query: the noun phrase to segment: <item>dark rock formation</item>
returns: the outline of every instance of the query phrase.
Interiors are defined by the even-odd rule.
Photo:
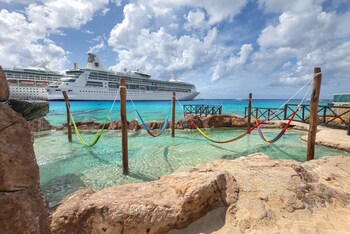
[[[0,88],[0,102],[4,102],[8,100],[9,96],[9,88],[7,80],[4,72],[1,66],[0,67],[0,85],[1,83]]]
[[[38,118],[40,119],[36,119],[29,121],[28,122],[28,123],[30,127],[32,132],[38,132],[51,130],[53,128],[48,121],[44,118]]]
[[[14,99],[9,99],[8,102],[9,106],[15,111],[21,115],[24,119],[28,121],[40,118],[45,116],[49,111],[49,103],[44,101],[38,102],[30,102]]]
[[[46,202],[43,195],[40,190],[39,183],[39,170],[34,153],[33,146],[32,136],[26,121],[16,113],[6,104],[0,104],[0,202],[1,206],[0,219],[0,233],[49,233],[49,213]]]

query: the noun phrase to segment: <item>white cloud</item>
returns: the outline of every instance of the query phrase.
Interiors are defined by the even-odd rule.
[[[246,2],[245,0],[235,1],[221,1],[217,5],[208,0],[202,1],[196,0],[190,1],[178,0],[174,1],[144,0],[139,0],[125,5],[123,10],[124,14],[124,18],[122,22],[116,25],[111,31],[108,43],[118,54],[118,63],[112,68],[120,70],[126,67],[130,69],[140,69],[153,75],[162,78],[167,77],[174,72],[177,76],[201,69],[205,66],[212,63],[214,58],[231,57],[230,49],[225,50],[217,41],[217,31],[215,24],[224,21],[230,21],[240,10]],[[189,29],[196,29],[196,32]],[[205,19],[207,14],[208,20]],[[184,27],[187,31],[183,31]]]
[[[214,4],[212,0],[190,0],[192,1],[184,0],[177,0],[173,1],[174,6],[175,5],[182,6],[190,6],[194,8],[204,8],[209,16],[209,23],[212,25],[220,22],[224,20],[232,20],[233,17],[239,13],[242,8],[243,8],[247,1],[248,0],[236,0],[234,1],[230,0],[226,0],[216,1]]]
[[[240,49],[240,52],[235,56],[230,57],[226,60],[220,60],[216,65],[213,72],[211,80],[216,81],[224,77],[228,77],[234,73],[246,63],[253,51],[253,49],[252,45],[248,44],[243,44]]]
[[[42,3],[32,3],[32,1],[20,1],[23,3],[31,3],[26,7],[24,11],[18,12],[10,12],[4,9],[0,11],[0,27],[2,31],[0,35],[0,58],[3,66],[10,66],[14,65],[21,66],[32,66],[38,63],[44,59],[52,60],[55,64],[55,69],[64,69],[67,58],[67,52],[53,41],[49,39],[52,33],[63,36],[66,34],[60,29],[67,28],[73,28],[77,29],[92,19],[95,12],[101,10],[108,2],[108,0],[80,1],[76,1],[62,0],[58,1],[52,0],[48,0]]]
[[[27,4],[34,3],[37,1],[35,0],[0,0],[0,2],[8,3],[15,4],[13,3]]]
[[[199,28],[203,27],[206,22],[205,21],[205,13],[200,10],[195,10],[197,11],[190,11],[185,17],[185,18],[188,22],[185,23],[185,27],[187,30],[191,30],[191,28]]]
[[[312,76],[314,66],[321,66],[324,74],[328,75],[334,79],[334,75],[350,78],[349,69],[349,56],[345,51],[350,48],[348,42],[350,35],[349,27],[345,25],[350,16],[349,13],[339,14],[334,11],[330,12],[323,11],[320,3],[323,1],[299,0],[291,3],[281,4],[281,1],[275,1],[259,0],[260,4],[264,7],[267,12],[280,12],[279,21],[277,25],[269,25],[262,31],[257,41],[260,46],[260,50],[254,54],[254,67],[259,70],[267,74],[273,73],[276,69],[281,72],[273,74],[280,77],[279,84],[285,85],[300,84],[304,82]]]
[[[95,54],[99,52],[100,50],[105,48],[105,44],[103,40],[101,40],[100,43],[91,47],[89,47],[89,51],[87,52],[91,53],[95,53]]]

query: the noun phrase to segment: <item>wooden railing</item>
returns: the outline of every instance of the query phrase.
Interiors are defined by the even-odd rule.
[[[327,126],[335,128],[350,129],[350,106],[339,106],[333,105],[323,106],[319,105],[318,108],[318,113],[319,119],[318,124]],[[262,120],[268,118],[272,114],[276,112],[276,114],[270,117],[269,120],[285,120],[289,119],[297,108],[298,104],[286,104],[282,109],[274,108],[267,108],[257,107],[253,108],[251,116],[253,119],[256,114],[258,119]],[[302,104],[293,121],[297,121],[305,123],[309,122],[310,109],[310,105]],[[247,117],[248,107],[245,107],[245,117]]]
[[[185,114],[199,114],[200,116],[204,115],[206,116],[210,114],[211,115],[217,114],[221,115],[222,113],[222,106],[220,105],[184,105],[184,110]]]

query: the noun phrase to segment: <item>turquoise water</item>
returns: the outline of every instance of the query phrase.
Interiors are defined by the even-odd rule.
[[[262,141],[256,131],[236,142],[222,145],[213,144],[204,139],[196,130],[176,130],[176,138],[171,138],[168,129],[162,137],[156,138],[150,137],[145,130],[134,132],[129,132],[129,176],[122,175],[121,148],[121,136],[119,131],[106,131],[95,147],[89,148],[82,146],[73,134],[73,143],[68,143],[66,133],[59,131],[43,132],[35,135],[34,147],[40,170],[41,185],[51,207],[68,194],[80,188],[89,187],[95,190],[122,184],[156,180],[162,176],[180,170],[186,170],[205,162],[222,159],[232,159],[258,152],[264,153],[275,159],[290,159],[304,162],[306,151],[306,143],[300,140],[300,136],[307,133],[293,130],[288,131],[282,139],[273,144],[268,144]],[[111,108],[112,101],[73,101],[70,106],[76,121],[88,121],[103,122]],[[145,121],[157,120],[161,121],[165,119],[171,105],[170,101],[136,101],[135,103],[127,102],[127,112],[128,120],[136,119],[135,108],[139,111]],[[223,106],[223,113],[244,116],[244,109],[247,105],[247,101],[221,100],[196,100],[192,101],[181,101],[181,105],[177,103],[176,112],[176,119],[183,119],[182,104],[206,104]],[[64,102],[50,102],[50,113],[45,117],[53,126],[62,125],[66,120],[66,110]],[[206,129],[207,134],[216,140],[226,140],[243,133],[246,129],[234,128],[223,128],[219,129]],[[321,146],[316,146],[316,157],[339,155],[350,155],[349,153]],[[286,100],[254,100],[252,104],[256,107],[280,107]],[[110,116],[110,121],[120,120],[119,102],[115,103]],[[92,142],[97,132],[82,132],[83,136],[87,142]],[[271,138],[278,134],[279,130],[267,129],[267,137]],[[299,104],[300,100],[293,100],[289,103]]]
[[[129,132],[129,175],[125,177],[122,173],[121,136],[119,131],[106,131],[96,146],[92,148],[83,147],[73,134],[73,143],[68,143],[66,133],[59,131],[40,133],[35,136],[34,146],[38,164],[39,164],[42,189],[49,201],[51,206],[55,204],[68,194],[80,188],[87,187],[97,190],[115,185],[156,180],[163,175],[177,171],[186,170],[202,163],[222,159],[232,159],[258,152],[262,152],[274,159],[290,159],[300,161],[305,161],[306,143],[299,138],[306,133],[301,131],[291,130],[280,140],[274,144],[267,144],[260,139],[256,131],[236,142],[222,145],[212,144],[204,139],[196,130],[177,130],[175,139],[171,137],[168,129],[162,137],[156,138],[150,137],[145,130],[136,132]],[[225,140],[243,133],[246,129],[234,128],[223,128],[219,129],[205,129],[208,135],[219,140]],[[317,159],[323,156],[346,155],[350,154],[345,152],[317,145],[315,154]],[[266,136],[271,138],[277,134],[280,130],[266,129]],[[95,136],[95,132],[86,133],[82,135],[87,141],[91,141]]]
[[[112,106],[112,101],[71,101],[71,110],[76,121],[87,121],[104,122],[104,121]],[[134,104],[128,100],[127,105],[127,117],[129,120],[133,119],[137,119],[135,112],[135,107],[137,108],[145,121],[151,121],[155,120],[160,121],[164,121],[171,105],[171,101],[135,101]],[[194,100],[192,101],[182,101],[176,104],[176,119],[180,119],[183,118],[183,113],[181,105],[190,104],[222,105],[224,114],[235,114],[240,116],[244,116],[244,108],[248,106],[247,100],[238,101],[232,100]],[[61,101],[50,101],[50,113],[45,117],[52,125],[56,126],[65,123],[66,119],[66,112],[65,103]],[[270,107],[279,108],[286,100],[253,100],[253,107]],[[119,101],[115,103],[110,116],[111,121],[120,120],[120,114]],[[301,100],[293,100],[288,103],[291,104],[299,104]],[[321,105],[327,103],[319,103]]]

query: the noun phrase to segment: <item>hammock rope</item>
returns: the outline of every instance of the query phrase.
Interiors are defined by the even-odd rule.
[[[156,133],[152,132],[150,128],[149,128],[147,124],[143,119],[132,99],[127,90],[127,94],[134,107],[136,114],[139,118],[144,128],[150,136],[154,137],[155,138],[161,136],[165,131],[168,124],[169,118],[171,111],[171,105],[170,107],[167,115],[164,121],[162,128]]]
[[[257,127],[255,126],[251,127],[250,129],[240,135],[237,136],[233,138],[227,140],[221,141],[216,140],[208,136],[204,131],[200,129],[196,123],[194,122],[193,118],[190,117],[184,112],[184,117],[189,119],[190,122],[193,126],[203,137],[212,142],[218,144],[223,144],[233,142],[238,140],[242,138],[247,135]],[[176,99],[177,101],[183,110],[184,111],[184,107],[183,106],[179,101],[176,97]]]
[[[281,106],[283,106],[287,104],[293,97],[308,85],[310,85],[305,93],[303,98],[300,103],[299,103],[297,108],[293,113],[291,117],[287,123],[284,127],[279,134],[272,139],[268,139],[264,134],[260,126],[263,123],[270,119],[272,116],[276,115],[276,114],[281,108],[281,107],[269,116],[264,120],[260,122],[259,121],[257,117],[257,115],[255,112],[255,119],[256,125],[258,129],[259,135],[263,141],[267,142],[268,143],[274,143],[280,139],[282,138],[282,137],[286,132],[297,113],[300,109],[300,108],[306,97],[310,89],[312,82],[311,83],[312,79],[310,81],[306,83],[303,87],[286,102]],[[314,75],[316,76],[320,74],[318,73]]]
[[[94,140],[90,143],[87,143],[83,138],[80,132],[72,114],[72,112],[70,108],[70,104],[68,102],[68,107],[75,132],[80,143],[87,147],[92,147],[97,144],[104,131],[105,127],[107,123],[110,119],[110,115],[114,107],[117,97],[119,93],[120,89],[118,89],[111,107],[102,126]]]

